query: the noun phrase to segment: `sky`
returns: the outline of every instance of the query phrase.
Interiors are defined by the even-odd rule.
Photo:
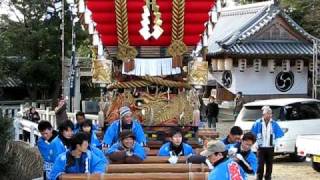
[[[0,0],[0,15],[7,14],[8,14],[10,19],[14,21],[18,21],[18,17],[20,19],[23,19],[23,17],[21,13],[15,9],[9,6],[9,4],[10,0]]]

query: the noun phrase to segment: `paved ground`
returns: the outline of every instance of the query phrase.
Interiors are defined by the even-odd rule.
[[[272,179],[275,180],[320,180],[320,172],[316,172],[316,171],[312,169],[311,162],[292,162],[288,156],[277,156],[276,158],[275,156],[275,161],[273,169],[273,174]],[[219,132],[220,136],[221,137],[225,137],[228,133],[230,128],[233,126],[234,122],[219,122],[217,125],[217,131]],[[252,176],[248,178],[250,179],[248,180],[253,180],[256,178]]]

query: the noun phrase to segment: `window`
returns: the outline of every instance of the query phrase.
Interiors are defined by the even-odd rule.
[[[261,111],[262,106],[245,106],[241,111],[239,115],[239,118],[244,121],[254,121],[262,117],[262,109]],[[281,115],[283,111],[281,106],[270,106],[273,112],[273,119],[279,120],[277,119],[284,119],[279,115]]]
[[[287,106],[286,107],[286,120],[300,120],[313,119],[320,118],[320,103],[318,102],[308,102],[304,103],[298,103]]]

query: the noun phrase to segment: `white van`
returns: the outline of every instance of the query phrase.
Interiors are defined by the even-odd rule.
[[[304,157],[297,155],[296,150],[296,139],[298,135],[312,134],[316,134],[320,132],[320,101],[315,99],[299,98],[282,98],[284,99],[279,99],[261,100],[248,103],[245,104],[239,114],[236,120],[235,125],[240,126],[245,132],[250,131],[253,124],[256,120],[262,117],[262,113],[261,108],[266,105],[270,106],[273,111],[273,119],[277,120],[279,125],[285,133],[283,137],[278,140],[275,146],[275,153],[281,153],[290,154],[293,159],[297,161],[303,161]]]

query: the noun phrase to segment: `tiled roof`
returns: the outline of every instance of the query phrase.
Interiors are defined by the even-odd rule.
[[[251,52],[255,54],[259,52],[258,54],[273,54],[271,53],[284,54],[290,53],[299,54],[305,54],[309,55],[312,54],[312,40],[317,39],[309,34],[295,22],[277,6],[269,2],[267,3],[257,3],[243,6],[239,6],[232,9],[223,9],[213,31],[213,35],[209,37],[208,54],[233,53],[243,53],[247,54]],[[271,43],[267,42],[263,43],[245,43],[251,41],[250,38],[270,23],[276,16],[281,16],[295,31],[303,36],[310,43],[309,45],[301,43],[297,41],[295,42],[285,41],[278,43],[279,42]],[[307,51],[299,50],[294,47],[302,47],[309,50]],[[277,46],[279,48],[273,48],[276,50],[272,50],[273,46]],[[297,45],[293,45],[294,43],[298,43]]]
[[[313,52],[313,46],[310,44],[298,42],[249,42],[247,43],[238,43],[223,51],[223,53],[227,54],[248,55],[269,55],[288,56],[292,55],[297,56],[311,56]]]
[[[8,87],[12,88],[13,87],[17,87],[21,86],[22,82],[21,80],[12,78],[10,77],[8,77],[8,78],[0,80],[0,87]]]

